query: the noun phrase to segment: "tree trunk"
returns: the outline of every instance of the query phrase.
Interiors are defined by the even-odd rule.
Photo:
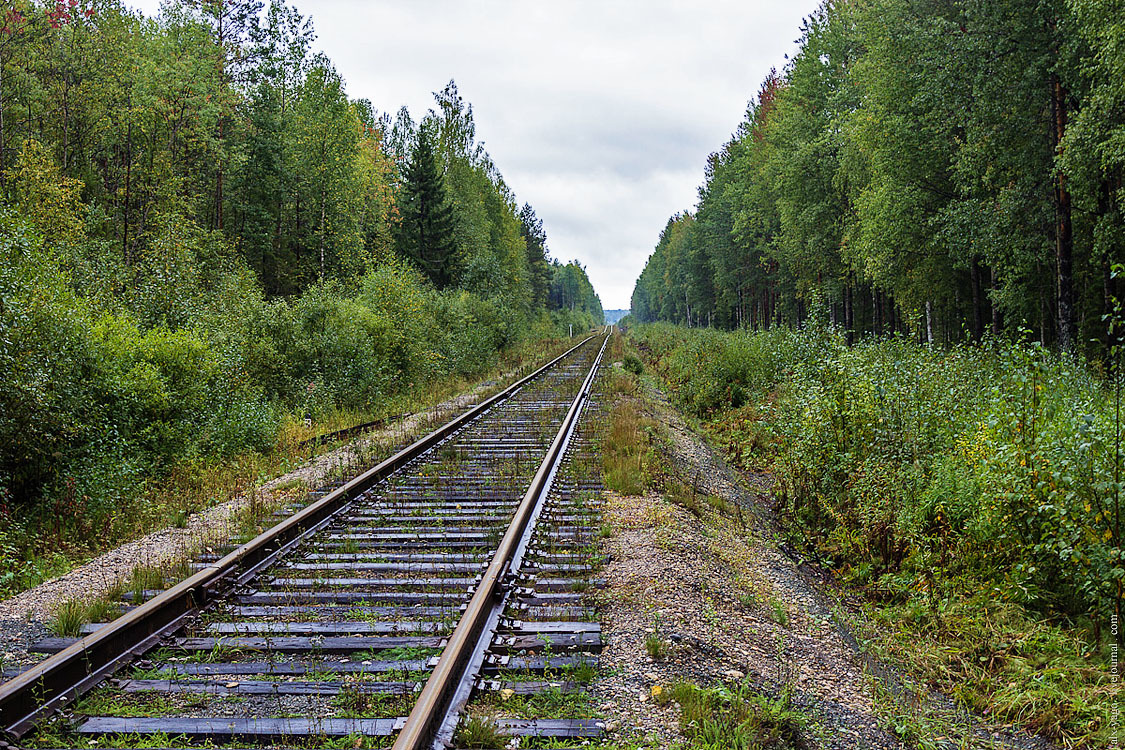
[[[131,121],[127,129],[125,191],[123,217],[123,259],[126,266],[131,264],[129,245],[130,207],[131,201],[131,176],[132,154],[132,139],[133,127]]]
[[[991,306],[992,316],[992,329],[993,335],[999,336],[1002,328],[1002,320],[1000,307],[996,304],[994,299]],[[995,267],[990,268],[990,286],[993,291],[999,291],[999,282],[997,273]]]
[[[325,223],[326,217],[325,196],[322,190],[320,205],[320,232],[319,255],[319,263],[320,279],[323,280],[325,273],[325,234],[326,230]]]
[[[978,258],[974,256],[971,261],[970,268],[971,293],[972,297],[972,332],[974,341],[980,342],[984,332],[984,322],[983,299],[981,276],[981,270]]]
[[[1076,322],[1073,304],[1073,277],[1072,273],[1073,243],[1070,196],[1066,183],[1066,178],[1060,169],[1055,177],[1054,191],[1056,222],[1055,234],[1056,254],[1056,294],[1058,347],[1066,353],[1075,349]],[[1051,75],[1054,154],[1060,154],[1067,123],[1067,92],[1056,73]]]
[[[4,62],[2,54],[0,57],[0,168],[6,164],[5,154],[6,156],[6,149],[4,121],[3,76]]]
[[[932,346],[934,338],[933,337],[932,312],[932,302],[928,299],[925,304],[926,343]]]

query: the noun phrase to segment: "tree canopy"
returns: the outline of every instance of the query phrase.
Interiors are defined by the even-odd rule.
[[[1063,350],[1096,349],[1106,343],[1104,318],[1121,292],[1111,266],[1122,260],[1122,110],[1125,92],[1118,48],[1125,24],[1106,2],[1055,0],[1043,3],[891,0],[828,0],[801,27],[798,51],[781,72],[768,75],[731,139],[709,158],[696,208],[672,217],[634,290],[633,311],[642,320],[667,320],[696,325],[763,327],[802,320],[819,304],[827,317],[853,333],[909,331],[923,340],[956,340],[1027,329]]]

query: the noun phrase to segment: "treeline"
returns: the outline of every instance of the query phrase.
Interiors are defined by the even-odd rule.
[[[827,318],[851,332],[909,332],[925,341],[948,341],[1025,329],[1062,350],[1096,349],[1107,335],[1103,319],[1121,292],[1110,268],[1122,260],[1125,157],[1125,20],[1110,0],[1005,1],[829,0],[803,23],[798,51],[781,73],[768,76],[730,141],[709,158],[696,209],[672,217],[635,288],[631,308],[638,318],[731,328],[802,322],[819,299]]]
[[[0,1],[0,482],[0,548],[13,538],[14,508],[36,507],[41,498],[81,498],[79,514],[98,519],[133,496],[145,478],[176,461],[269,449],[285,417],[314,418],[337,409],[373,409],[382,399],[445,377],[479,374],[496,361],[496,352],[531,336],[552,336],[601,323],[601,305],[580,264],[551,261],[542,224],[529,204],[521,206],[476,136],[472,110],[451,81],[417,124],[404,108],[394,119],[351,97],[329,58],[313,52],[312,22],[280,0],[188,0],[164,3],[159,18],[144,18],[116,0]]]

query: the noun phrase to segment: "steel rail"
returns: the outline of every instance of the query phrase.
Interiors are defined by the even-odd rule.
[[[468,696],[476,676],[470,667],[488,648],[498,612],[502,607],[515,573],[534,528],[534,521],[549,490],[555,471],[589,394],[608,339],[605,334],[599,351],[560,428],[484,574],[394,744],[392,750],[432,750],[445,747],[451,733],[450,716],[456,717],[459,706]]]
[[[0,731],[19,741],[37,723],[64,708],[179,628],[205,605],[275,561],[284,552],[320,528],[370,488],[516,392],[582,348],[597,336],[590,336],[556,358],[411,444],[376,466],[280,522],[212,564],[42,662],[0,685]]]

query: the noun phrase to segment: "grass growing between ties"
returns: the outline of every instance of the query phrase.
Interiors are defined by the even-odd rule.
[[[506,747],[511,736],[504,732],[495,720],[487,716],[479,715],[474,715],[463,720],[456,733],[454,739],[455,746],[465,748],[494,750],[496,748]]]
[[[566,692],[558,688],[550,688],[542,692],[528,695],[516,695],[507,690],[491,691],[481,700],[481,706],[489,706],[506,715],[522,719],[576,719],[593,718],[597,715],[590,695],[582,690]]]
[[[1096,746],[1109,742],[1115,685],[1111,681],[1112,617],[1119,618],[1125,595],[1125,544],[1119,498],[1125,428],[1116,407],[1122,390],[1096,366],[1050,353],[1036,343],[992,341],[983,346],[928,347],[900,337],[862,340],[850,346],[843,334],[814,320],[805,330],[720,332],[659,325],[633,327],[629,335],[675,402],[745,471],[772,473],[775,489],[772,508],[785,542],[820,563],[865,604],[869,632],[864,637],[873,653],[901,666],[921,684],[938,688],[994,722],[1013,723],[1072,746]],[[764,598],[747,595],[744,606],[768,605],[774,620],[783,626],[789,614]],[[887,724],[907,738],[913,730],[890,711]]]
[[[372,692],[364,687],[364,680],[353,677],[345,680],[340,692],[332,701],[336,711],[336,716],[348,718],[374,718],[390,716],[404,716],[409,714],[414,704],[416,696],[412,693],[405,695]]]

